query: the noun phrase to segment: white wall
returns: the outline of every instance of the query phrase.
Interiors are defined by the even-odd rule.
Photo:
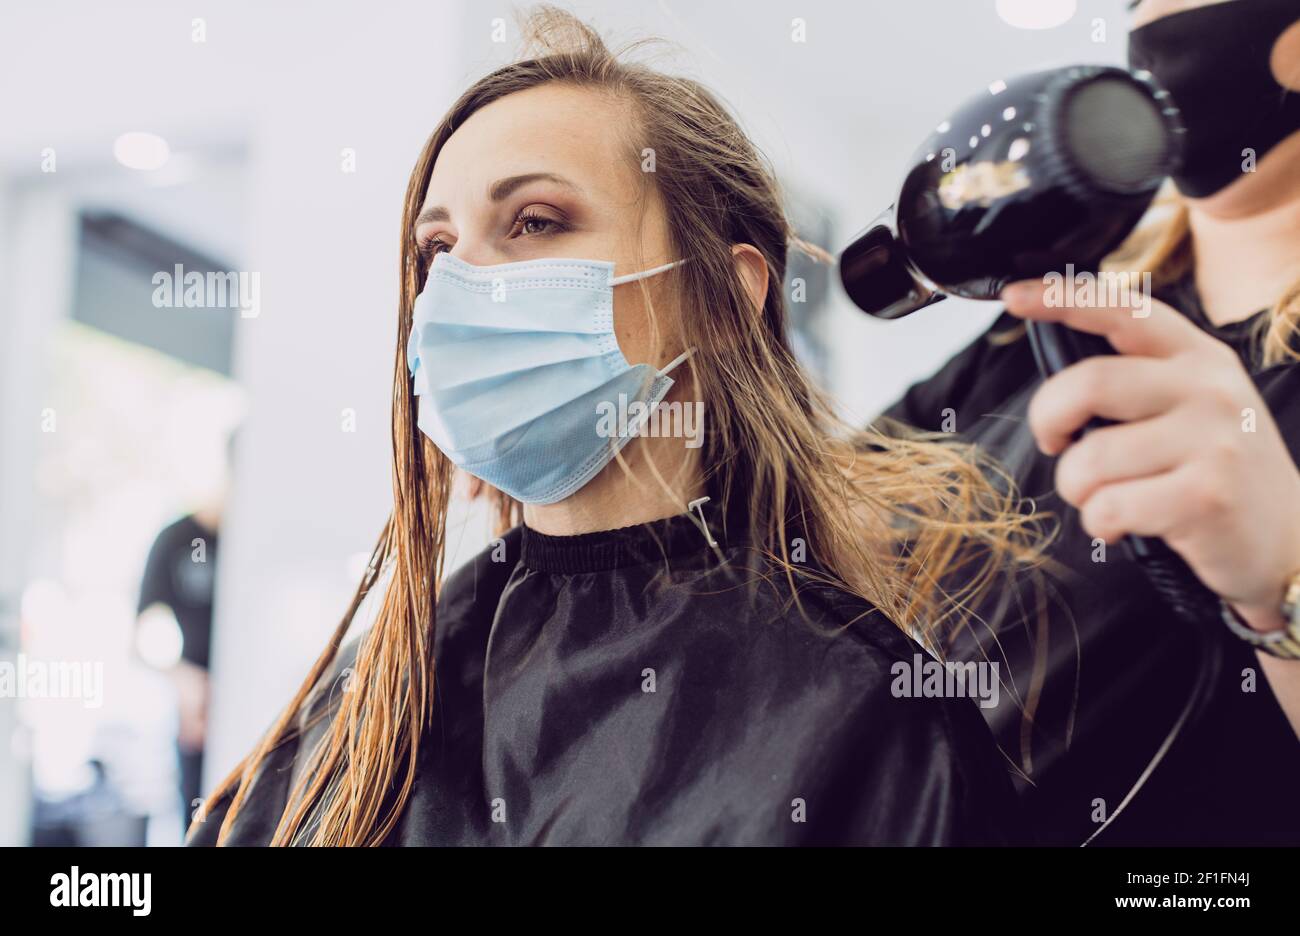
[[[42,346],[66,309],[68,278],[75,240],[74,220],[63,192],[14,186],[0,195],[0,213],[9,223],[0,227],[0,311],[0,440],[0,529],[6,534],[0,537],[0,658],[13,664],[18,646],[17,613],[33,539],[33,466],[38,462],[41,438],[35,430],[50,400],[42,395],[44,361],[29,350]],[[0,777],[0,845],[15,845],[27,842],[31,739],[18,722],[19,702],[0,697]]]
[[[354,557],[372,546],[391,502],[389,429],[392,361],[396,342],[397,248],[401,203],[409,171],[433,119],[450,101],[456,7],[448,4],[369,5],[346,13],[286,16],[268,25],[266,5],[247,22],[259,24],[266,57],[244,63],[241,71],[256,102],[251,121],[249,269],[261,273],[262,314],[240,323],[235,371],[254,403],[238,443],[235,494],[222,549],[213,674],[226,693],[218,695],[207,772],[209,785],[246,752],[299,681],[344,611],[359,574]],[[341,172],[343,148],[356,149],[356,173]]]

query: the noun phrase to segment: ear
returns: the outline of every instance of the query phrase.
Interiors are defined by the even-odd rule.
[[[769,270],[762,253],[755,247],[749,244],[737,244],[732,247],[733,262],[745,288],[755,314],[761,314],[765,302],[768,286]]]

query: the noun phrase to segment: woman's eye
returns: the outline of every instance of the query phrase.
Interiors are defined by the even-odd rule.
[[[565,229],[562,221],[535,213],[524,212],[517,216],[510,236],[535,236],[555,233]]]
[[[534,211],[526,211],[520,213],[515,219],[509,234],[511,238],[522,236],[541,236],[557,233],[568,228],[563,220],[545,216]],[[427,265],[435,256],[451,249],[453,245],[445,242],[439,234],[431,234],[419,240],[418,247],[419,255]]]
[[[422,240],[419,245],[419,254],[427,261],[437,254],[443,252],[444,249],[450,249],[450,246],[444,242],[437,236],[432,236]]]

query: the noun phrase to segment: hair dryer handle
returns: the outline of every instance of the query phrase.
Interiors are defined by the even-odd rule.
[[[1200,581],[1182,559],[1162,539],[1125,535],[1124,545],[1130,557],[1140,564],[1157,592],[1183,618],[1217,628],[1219,623],[1219,598]],[[1037,367],[1045,379],[1088,357],[1116,353],[1103,337],[1073,330],[1059,323],[1031,321],[1026,324]],[[1075,441],[1094,429],[1113,424],[1112,420],[1095,417],[1076,433]]]

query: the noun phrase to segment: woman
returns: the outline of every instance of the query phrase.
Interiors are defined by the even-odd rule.
[[[965,605],[1036,558],[1033,519],[965,445],[843,437],[785,345],[782,285],[789,231],[770,172],[724,108],[699,84],[622,62],[568,15],[546,10],[533,21],[543,54],[501,69],[468,89],[433,133],[416,165],[406,196],[394,408],[395,508],[349,613],[298,694],[255,751],[213,793],[190,835],[194,844],[708,843],[986,843],[1012,840],[1017,826],[1008,771],[971,699],[911,691],[924,643],[965,619]],[[442,584],[447,500],[457,465],[499,491],[504,537]],[[375,623],[361,639],[338,649],[356,606],[385,579]]]
[[[1285,0],[1144,0],[1136,6],[1130,62],[1153,73],[1181,106],[1188,131],[1172,207],[1162,205],[1108,264],[1114,270],[1152,272],[1158,298],[1148,318],[1106,308],[1050,308],[1044,282],[1014,283],[1003,296],[1008,314],[930,379],[913,387],[886,415],[917,427],[936,429],[945,408],[957,411],[961,438],[1002,461],[1023,493],[1064,520],[1050,555],[1077,574],[1065,586],[1074,629],[1002,628],[993,657],[1004,661],[1016,690],[984,714],[1023,772],[1021,792],[1039,842],[1075,844],[1096,835],[1098,844],[1300,844],[1300,742],[1300,663],[1254,648],[1264,634],[1282,635],[1295,608],[1280,611],[1300,567],[1300,372],[1296,337],[1300,300],[1300,2]],[[1162,763],[1119,811],[1178,718],[1192,688],[1198,652],[1191,630],[1161,600],[1116,542],[1125,534],[1163,537],[1222,599],[1234,626],[1214,630],[1222,663],[1202,714],[1181,728]],[[1018,318],[1059,322],[1109,338],[1119,355],[1086,360],[1040,383],[1028,341],[1014,336]],[[963,640],[953,655],[981,657],[990,641]],[[1119,422],[1070,442],[1093,416]]]

